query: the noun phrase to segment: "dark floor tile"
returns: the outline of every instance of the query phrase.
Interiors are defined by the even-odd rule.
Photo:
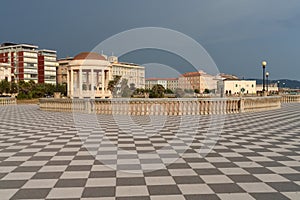
[[[176,186],[178,185],[164,185],[163,187],[158,185],[158,186],[156,185],[154,186],[148,186],[148,190],[150,195],[166,195],[181,194],[181,193],[178,187]]]
[[[255,199],[260,200],[287,200],[290,198],[288,198],[282,194],[280,193],[251,193],[249,194],[255,198]]]
[[[46,163],[47,166],[54,165],[69,165],[71,161],[67,160],[52,160],[54,161],[50,161]]]
[[[14,172],[34,172],[38,171],[41,167],[42,166],[21,166],[17,167],[17,168],[12,171]]]
[[[190,169],[191,167],[186,163],[173,163],[169,165],[166,167],[169,169]]]
[[[215,162],[217,163],[212,163],[212,165],[213,165],[217,168],[228,168],[239,167],[237,165],[231,162]]]
[[[134,197],[135,196],[131,197],[116,197],[116,200],[150,200],[152,199],[148,196],[138,196]]]
[[[34,156],[30,158],[29,161],[44,161],[47,160],[45,161],[51,160],[52,156]]]
[[[1,190],[5,189],[20,188],[28,181],[26,180],[0,180],[0,188]]]
[[[41,188],[37,189],[21,189],[15,193],[15,195],[11,198],[14,199],[45,199],[50,191],[52,189],[46,189]]]
[[[282,174],[280,175],[292,181],[300,181],[300,174],[296,173],[297,174]]]
[[[194,169],[195,172],[199,175],[218,175],[223,174],[221,171],[215,168],[209,168],[205,169]]]
[[[107,178],[112,177],[116,177],[116,171],[91,171],[89,175],[89,178],[105,178],[103,177]]]
[[[55,187],[84,187],[86,183],[87,179],[59,179],[55,185]]]
[[[257,182],[261,182],[261,180],[260,180],[254,176],[252,175],[227,175],[230,179],[237,183],[246,183]]]
[[[246,192],[243,189],[236,184],[232,183],[225,183],[223,184],[208,184],[211,189],[216,193],[241,193]]]
[[[68,166],[66,169],[66,171],[90,171],[92,167],[92,165],[70,165],[72,166]]]
[[[174,177],[173,177],[177,185],[178,184],[195,184],[204,183],[204,182],[200,177],[196,176],[176,176]]]
[[[19,166],[25,161],[4,161],[0,163],[0,166]]]
[[[197,194],[195,195],[184,195],[185,199],[188,200],[220,200],[220,198],[215,194]]]
[[[33,179],[58,179],[62,174],[62,172],[39,172],[35,174],[32,178]]]
[[[145,172],[144,175],[145,177],[160,176],[171,176],[168,170],[160,169],[161,170],[157,170],[149,172]]]
[[[300,187],[299,185],[292,182],[273,182],[275,183],[271,182],[273,183],[266,183],[276,190],[280,192],[298,192],[300,191]]]
[[[94,197],[115,197],[115,187],[86,187],[83,192],[82,196],[83,198]]]
[[[284,165],[278,162],[274,161],[267,161],[265,162],[257,162],[258,164],[264,167],[275,167],[284,166]]]
[[[117,178],[116,185],[119,186],[123,186],[138,185],[146,185],[145,180],[143,177],[135,177],[131,178],[125,177],[127,178]]]
[[[141,165],[137,164],[122,164],[117,166],[117,170],[140,170],[141,169]]]
[[[266,168],[262,167],[257,167],[255,168],[245,168],[243,169],[247,171],[251,174],[273,174],[274,172]]]

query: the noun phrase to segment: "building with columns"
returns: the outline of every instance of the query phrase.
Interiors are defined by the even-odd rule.
[[[112,67],[110,62],[103,56],[97,53],[93,52],[83,52],[75,56],[74,59],[69,62],[67,78],[68,78],[68,96],[71,98],[112,98],[111,91],[107,89],[109,81],[113,79],[112,72]]]
[[[5,80],[9,82],[11,81],[11,76],[12,78],[11,71],[11,66],[9,64],[5,63],[0,63],[0,81]]]

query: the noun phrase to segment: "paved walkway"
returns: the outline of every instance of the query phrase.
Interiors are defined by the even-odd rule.
[[[124,120],[119,128],[116,124],[112,116],[97,116],[100,129],[88,123],[95,120],[84,115],[75,116],[71,113],[45,112],[39,110],[37,106],[31,105],[25,105],[0,107],[0,199],[100,199],[137,200],[150,199],[169,200],[186,199],[190,200],[215,199],[300,199],[300,104],[283,104],[282,109],[264,112],[238,114],[226,116],[223,131],[219,138],[211,137],[205,145],[211,144],[214,148],[204,157],[199,155],[198,150],[202,147],[205,136],[203,132],[209,125],[209,115],[200,119],[202,129],[191,139],[183,133],[193,127],[186,123],[180,128],[178,119],[170,117],[157,134],[154,130],[160,127],[158,118],[157,127],[146,127],[148,119],[135,117],[135,124],[143,124],[143,131],[137,126],[128,125]],[[181,140],[174,136],[179,129],[183,130]],[[141,131],[147,133],[147,137],[140,135]]]

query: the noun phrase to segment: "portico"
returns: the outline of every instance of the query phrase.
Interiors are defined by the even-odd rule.
[[[68,70],[68,96],[71,98],[111,98],[111,92],[108,88],[108,82],[112,79],[111,66],[109,62],[102,55],[92,52],[84,52],[86,53],[81,53],[74,57],[74,59],[69,63]]]

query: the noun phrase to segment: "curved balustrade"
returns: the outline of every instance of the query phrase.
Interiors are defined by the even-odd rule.
[[[247,97],[243,98],[222,98],[184,99],[186,98],[178,99],[142,99],[138,98],[120,99],[40,99],[40,110],[57,111],[79,112],[110,115],[197,115],[220,114],[228,114],[244,112],[250,112],[274,109],[280,108],[281,97]]]
[[[281,98],[281,102],[284,103],[300,103],[300,95],[282,95]]]
[[[3,97],[3,99],[1,96],[0,101],[0,105],[7,105],[16,104],[16,98],[7,97]]]

